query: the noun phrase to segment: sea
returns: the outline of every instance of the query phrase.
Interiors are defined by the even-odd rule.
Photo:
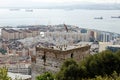
[[[82,28],[96,29],[98,30],[107,31],[111,32],[120,33],[120,18],[111,18],[111,16],[115,16],[116,17],[120,16],[120,10],[92,10],[76,9],[72,10],[68,9],[33,9],[29,10],[23,9],[17,9],[13,10],[5,8],[3,10],[1,7],[0,12],[0,27],[8,26],[12,26],[14,27],[24,25],[56,25],[65,23],[65,24],[78,26]],[[102,17],[102,19],[100,19],[98,18]],[[96,17],[97,19],[95,19]]]

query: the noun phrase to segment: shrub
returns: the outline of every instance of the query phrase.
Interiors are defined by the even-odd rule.
[[[53,74],[49,72],[46,72],[36,77],[36,80],[54,80],[54,78]]]

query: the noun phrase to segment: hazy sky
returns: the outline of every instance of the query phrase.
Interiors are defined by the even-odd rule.
[[[20,6],[29,5],[30,6],[38,4],[44,5],[46,2],[47,4],[50,3],[69,3],[80,2],[78,3],[85,2],[83,3],[88,2],[102,3],[116,3],[114,2],[119,3],[120,3],[120,0],[0,0],[0,7],[9,6]],[[42,4],[43,2],[44,4]]]

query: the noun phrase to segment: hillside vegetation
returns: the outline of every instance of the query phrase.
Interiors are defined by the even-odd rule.
[[[47,73],[50,73],[53,78],[51,79],[47,79],[50,80],[55,80],[53,79],[58,80],[120,80],[120,75],[119,77],[120,71],[120,51],[119,51],[115,53],[114,53],[110,51],[104,51],[102,52],[94,55],[90,55],[90,56],[86,58],[82,61],[78,63],[71,59],[66,60],[61,67],[59,72],[53,76],[52,76],[53,74],[49,72]],[[44,80],[42,79],[35,79],[38,80]],[[42,76],[41,74],[40,76]]]

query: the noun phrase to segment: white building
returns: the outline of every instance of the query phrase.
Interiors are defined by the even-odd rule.
[[[45,37],[51,37],[55,39],[60,37],[66,40],[79,40],[84,42],[85,41],[89,41],[90,36],[89,35],[88,33],[84,33],[76,32],[45,32]]]
[[[12,78],[12,80],[16,80],[16,78],[22,80],[20,79],[25,80],[31,80],[31,75],[23,75],[18,73],[14,73],[8,72],[8,76]]]
[[[99,42],[99,52],[101,52],[107,49],[105,48],[110,45],[114,45],[113,44],[112,42]]]

